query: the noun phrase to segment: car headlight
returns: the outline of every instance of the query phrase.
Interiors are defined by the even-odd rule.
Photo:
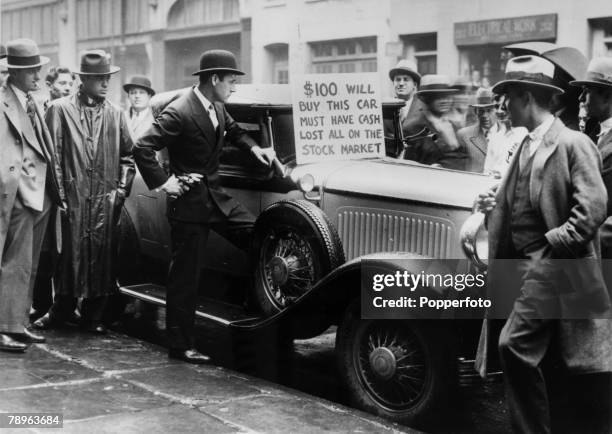
[[[488,259],[488,233],[484,225],[485,214],[476,212],[468,218],[461,228],[460,235],[461,243],[463,250],[466,255],[478,269],[483,270],[487,269]]]
[[[298,186],[301,191],[305,193],[307,193],[313,190],[315,185],[315,181],[313,175],[309,174],[304,174],[306,175],[301,176],[298,181]]]

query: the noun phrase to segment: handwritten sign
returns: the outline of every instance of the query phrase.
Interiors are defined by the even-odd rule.
[[[293,114],[297,162],[300,164],[321,161],[372,158],[385,156],[384,136],[380,84],[378,75],[374,73],[344,74],[313,74],[297,76],[293,81],[292,95],[293,103]]]

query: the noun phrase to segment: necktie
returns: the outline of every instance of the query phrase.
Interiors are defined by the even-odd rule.
[[[209,116],[215,130],[216,131],[219,125],[219,123],[217,117],[216,112],[213,105],[211,104],[208,109]]]
[[[31,94],[27,92],[26,106],[26,110],[31,122],[34,129],[36,129],[36,106]]]
[[[526,166],[530,158],[530,146],[532,141],[532,137],[529,135],[527,135],[524,140],[520,153],[519,158],[519,170],[521,173]]]

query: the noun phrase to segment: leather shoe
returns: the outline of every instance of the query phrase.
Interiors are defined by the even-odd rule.
[[[56,328],[60,326],[62,322],[57,320],[48,313],[47,313],[32,323],[32,328],[39,330],[46,330]]]
[[[25,327],[23,333],[8,334],[12,339],[24,343],[45,343],[46,339],[44,336],[35,334],[26,328]]]
[[[178,359],[184,361],[188,363],[197,364],[205,364],[210,362],[210,357],[201,353],[194,349],[180,350],[174,349],[170,349],[167,355],[171,358]]]
[[[4,351],[15,352],[24,352],[28,347],[28,345],[24,343],[15,340],[9,336],[5,334],[0,334],[0,350]]]
[[[101,323],[97,322],[93,322],[95,323],[91,323],[84,325],[83,329],[86,331],[91,333],[103,335],[107,333],[107,329],[105,325]]]

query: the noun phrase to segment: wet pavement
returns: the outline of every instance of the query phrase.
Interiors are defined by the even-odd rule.
[[[181,433],[200,432],[228,433],[239,432],[390,432],[417,432],[336,403],[219,366],[196,366],[168,359],[163,347],[115,331],[103,337],[80,333],[75,328],[45,332],[47,343],[30,346],[25,355],[0,353],[0,412],[58,412],[63,414],[64,423],[61,432],[95,433],[114,432]],[[6,430],[1,432],[38,432],[41,428]],[[46,434],[54,429],[44,429]]]

